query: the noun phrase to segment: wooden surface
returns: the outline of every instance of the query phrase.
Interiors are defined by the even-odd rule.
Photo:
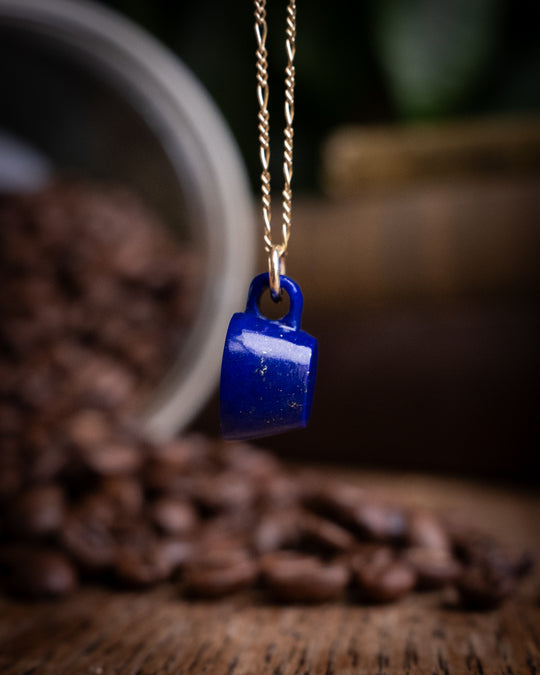
[[[424,180],[426,176],[445,178],[456,176],[475,179],[491,175],[510,176],[529,171],[537,171],[540,166],[540,120],[537,116],[523,117],[501,117],[447,120],[443,122],[405,125],[370,126],[352,125],[338,128],[330,136],[323,147],[322,160],[322,183],[327,192],[334,196],[342,197],[365,193],[369,189]]]
[[[221,602],[187,602],[179,598],[178,589],[170,584],[149,592],[113,592],[98,588],[87,588],[60,602],[25,603],[6,599],[0,601],[0,672],[14,674],[108,675],[122,673],[137,675],[194,673],[268,675],[374,673],[445,674],[464,673],[511,675],[540,673],[540,615],[538,573],[523,584],[518,595],[495,612],[464,612],[456,608],[451,595],[438,593],[415,594],[399,604],[381,607],[334,604],[315,607],[270,605],[255,593],[239,595]],[[376,486],[407,502],[466,514],[471,522],[511,543],[539,549],[540,498],[534,494],[477,484],[411,475],[356,475],[358,482]]]
[[[502,298],[510,296],[515,300],[537,294],[540,288],[540,172],[526,176],[443,180],[427,177],[419,184],[368,191],[362,196],[338,199],[297,197],[294,206],[294,222],[287,261],[287,272],[300,281],[304,294],[306,319],[318,314],[345,310],[350,313],[376,307],[405,306],[412,302],[437,303],[487,297]],[[261,245],[258,269],[265,269],[267,262]]]

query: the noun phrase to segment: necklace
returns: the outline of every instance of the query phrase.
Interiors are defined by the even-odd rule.
[[[288,60],[285,72],[285,99],[284,108],[285,118],[283,162],[284,185],[282,193],[282,242],[276,245],[272,240],[271,217],[271,182],[269,169],[270,155],[270,137],[268,103],[269,96],[266,40],[267,36],[266,9],[266,0],[255,0],[255,31],[257,42],[256,60],[257,76],[257,97],[259,105],[258,119],[260,154],[262,168],[261,179],[262,205],[265,250],[268,254],[269,273],[271,294],[274,300],[278,300],[280,296],[280,275],[285,273],[285,260],[291,230],[292,200],[291,184],[293,169],[293,135],[295,70],[294,63],[296,36],[296,0],[290,0],[287,7],[286,49]]]
[[[262,207],[265,249],[268,254],[268,272],[257,275],[250,285],[245,312],[233,314],[226,336],[222,362],[220,389],[220,419],[223,436],[227,439],[244,439],[265,436],[306,426],[310,413],[314,389],[318,352],[317,341],[300,328],[303,303],[303,297],[299,285],[285,274],[285,261],[291,230],[293,135],[295,69],[293,63],[295,52],[296,30],[296,0],[289,0],[287,7],[286,47],[287,57],[285,84],[285,120],[283,160],[284,182],[282,208],[281,243],[275,243],[272,236],[271,218],[270,135],[269,129],[266,0],[255,0],[255,33],[257,41],[256,55],[259,145],[259,151],[262,168],[261,177]],[[285,316],[277,320],[268,319],[259,310],[259,301],[262,294],[268,287],[273,301],[280,301],[283,290],[287,292],[290,303],[289,310]]]

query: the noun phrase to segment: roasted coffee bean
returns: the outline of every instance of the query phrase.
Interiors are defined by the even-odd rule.
[[[134,517],[141,513],[144,503],[144,496],[142,487],[140,481],[131,476],[107,476],[101,481],[99,490],[103,496],[103,499],[111,504],[117,513],[123,516]]]
[[[330,562],[326,563],[314,556],[284,551],[263,556],[261,560],[261,568],[264,584],[274,597],[283,601],[315,603],[338,600],[342,598],[350,578],[350,574],[346,566],[340,562]]]
[[[57,479],[68,462],[68,456],[62,444],[55,442],[54,433],[47,421],[36,419],[34,423],[28,424],[19,437],[19,446],[26,458],[25,467],[25,475],[27,480],[32,483],[47,483]]]
[[[257,517],[254,512],[232,511],[220,514],[209,518],[201,519],[196,531],[194,534],[200,542],[212,541],[216,540],[220,542],[225,539],[229,539],[237,546],[244,549],[251,550],[251,536],[257,521]]]
[[[331,552],[335,553],[348,551],[352,549],[355,543],[355,539],[350,532],[338,525],[326,519],[307,513],[302,513],[299,519],[298,529],[301,542],[300,546],[307,545],[308,547],[313,546],[317,550],[324,552]]]
[[[288,509],[279,509],[281,510],[271,511],[262,516],[257,524],[253,533],[253,548],[259,554],[271,553],[280,549],[296,546],[299,544],[301,532],[299,515],[293,511]]]
[[[277,476],[280,470],[279,461],[269,453],[245,443],[234,443],[230,444],[224,444],[221,449],[224,455],[224,459],[227,467],[242,476],[245,476],[247,480],[260,481],[266,481]]]
[[[37,368],[26,365],[21,369],[17,383],[17,397],[22,403],[26,407],[39,410],[44,408],[48,403],[50,398],[51,392],[54,388],[55,375],[51,368],[46,365]]]
[[[80,449],[79,454],[80,458],[88,468],[101,475],[106,476],[124,475],[132,473],[136,471],[142,466],[143,462],[142,450],[136,446],[133,442],[128,439],[119,438],[114,440],[110,440],[94,446],[86,447]]]
[[[217,513],[227,511],[248,511],[253,508],[257,497],[255,485],[245,480],[235,472],[225,471],[214,476],[200,476],[193,480],[193,489],[192,496],[199,506],[211,513]]]
[[[0,466],[0,501],[7,501],[13,498],[17,495],[23,484],[22,475],[22,471],[18,466],[5,463],[1,463]],[[2,524],[0,520],[0,532],[2,528]],[[5,448],[6,442],[3,443]]]
[[[16,406],[10,403],[4,402],[0,402],[0,438],[15,438],[23,431],[24,423],[24,416],[21,410]]]
[[[470,532],[462,536],[457,551],[461,559],[471,566],[480,566],[491,570],[495,573],[519,578],[527,574],[532,568],[534,564],[534,558],[530,552],[517,550],[503,546],[492,538],[476,532]]]
[[[76,446],[82,448],[88,448],[93,449],[110,440],[113,429],[110,416],[101,410],[89,408],[78,410],[71,417],[64,421],[63,428],[68,440]]]
[[[156,461],[159,465],[165,467],[170,474],[179,475],[191,472],[198,467],[204,468],[208,461],[210,446],[210,441],[206,438],[199,434],[190,434],[190,435],[154,446],[151,453],[151,459]]]
[[[490,568],[479,565],[475,565],[465,569],[462,575],[457,579],[456,586],[459,592],[463,606],[469,609],[479,609],[481,610],[497,608],[515,589],[515,579],[511,576],[495,572]]]
[[[144,472],[144,483],[147,490],[154,494],[171,494],[189,497],[189,485],[184,476],[176,471],[172,466],[167,463],[152,459],[145,465]]]
[[[206,527],[199,528],[197,532],[197,536],[193,538],[194,546],[192,560],[194,564],[201,561],[207,561],[227,559],[238,557],[252,557],[249,540],[245,532],[234,529],[228,529],[214,522],[209,522]]]
[[[359,552],[353,555],[350,563],[353,571],[353,578],[356,587],[359,591],[361,599],[379,603],[394,602],[407,594],[414,588],[416,581],[416,575],[412,567],[405,561],[397,558],[393,551],[389,548],[381,547]]]
[[[166,564],[170,567],[172,573],[194,558],[195,545],[192,540],[180,538],[169,537],[159,539],[158,544],[160,551],[160,555],[166,560]]]
[[[162,497],[154,502],[150,507],[150,517],[154,525],[162,532],[166,534],[179,536],[191,534],[197,526],[198,520],[197,514],[194,508],[188,501],[172,497]]]
[[[357,526],[367,539],[386,542],[397,541],[402,540],[406,532],[406,519],[403,511],[396,507],[383,504],[365,502],[356,508],[352,514],[352,522]]]
[[[392,602],[399,599],[414,589],[416,578],[412,568],[401,561],[397,560],[390,564],[373,577],[366,583],[363,575],[364,583],[362,587],[364,595],[372,601],[379,602]]]
[[[451,543],[449,535],[445,530],[441,521],[433,514],[424,510],[417,510],[409,514],[407,540],[409,545],[413,547],[426,548],[449,552],[451,548]]]
[[[417,573],[417,587],[426,589],[439,588],[452,584],[458,578],[462,571],[462,567],[458,561],[451,555],[447,549],[426,548],[416,547],[407,550],[404,555],[405,558]]]
[[[279,472],[269,478],[257,487],[257,499],[263,508],[268,509],[274,508],[278,509],[293,508],[299,505],[301,500],[301,488],[297,480],[283,472]]]
[[[515,578],[519,579],[524,577],[531,573],[535,566],[537,558],[532,551],[526,550],[520,550],[518,551],[513,551],[512,554],[508,554],[508,558],[510,562],[512,573]]]
[[[73,374],[71,385],[73,390],[73,394],[81,405],[92,406],[100,406],[104,408],[114,408],[121,407],[136,388],[136,375],[128,367],[118,363],[115,359],[107,356],[95,356]]]
[[[24,537],[40,537],[53,534],[59,530],[64,520],[65,510],[64,497],[62,491],[57,485],[49,484],[28,488],[16,496],[8,506],[5,515],[6,525],[11,533]]]
[[[14,498],[23,487],[24,479],[24,466],[19,451],[19,446],[17,438],[5,438],[1,440],[0,463],[0,504],[4,502],[8,504],[10,499]],[[0,518],[0,525],[3,519]]]
[[[364,489],[350,484],[328,479],[324,476],[315,472],[306,472],[300,475],[302,489],[302,498],[307,507],[322,515],[341,521],[349,522],[354,519],[354,513],[358,506],[364,503],[367,494]]]
[[[0,566],[4,571],[4,578],[7,590],[13,593],[30,597],[36,597],[59,596],[71,593],[78,585],[77,572],[67,557],[56,551],[32,547],[15,547],[4,547],[0,555]]]
[[[122,546],[117,549],[114,560],[114,569],[117,576],[124,584],[135,586],[143,586],[152,585],[165,580],[170,576],[179,563],[174,554],[178,554],[178,549],[174,552],[169,544],[163,543],[154,538],[149,538],[142,542],[138,542],[136,546]]]
[[[353,530],[363,540],[372,540],[384,542],[400,541],[405,537],[407,525],[406,517],[403,510],[373,498],[367,498],[365,490],[358,487],[327,480],[323,481],[311,475],[311,484],[304,497],[305,504],[320,514],[336,520],[341,524]]]
[[[247,553],[241,550],[226,551],[220,551],[197,556],[186,565],[183,576],[183,587],[185,594],[193,596],[211,598],[227,595],[252,587],[258,576],[258,565]]]
[[[114,520],[114,512],[111,505],[99,500],[88,500],[67,515],[60,536],[63,547],[72,556],[85,568],[96,570],[104,569],[114,562],[117,550],[117,543],[112,532]]]

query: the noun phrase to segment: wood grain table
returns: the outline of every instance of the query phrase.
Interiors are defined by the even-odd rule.
[[[121,592],[88,586],[69,598],[56,602],[27,603],[5,598],[0,600],[0,672],[9,674],[130,675],[207,673],[214,675],[287,675],[388,674],[448,674],[511,675],[540,673],[540,628],[539,579],[538,570],[502,608],[489,612],[465,612],[458,608],[450,592],[417,593],[392,606],[369,606],[330,604],[319,606],[283,606],[269,604],[257,591],[216,602],[186,602],[174,585],[165,585],[148,592]],[[417,475],[362,474],[353,474],[356,482],[373,486],[406,502],[465,514],[471,522],[512,545],[526,546],[537,552],[540,548],[540,497],[532,491]]]

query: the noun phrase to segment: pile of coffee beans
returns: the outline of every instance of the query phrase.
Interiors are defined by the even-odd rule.
[[[63,182],[37,195],[0,199],[0,255],[2,259],[0,418],[0,570],[5,590],[30,597],[66,595],[86,580],[121,587],[144,587],[175,579],[183,596],[215,598],[253,588],[273,599],[285,602],[394,602],[416,589],[455,588],[466,606],[485,608],[496,606],[511,593],[533,563],[528,555],[509,551],[487,537],[426,510],[410,509],[386,501],[365,490],[315,471],[290,470],[269,453],[243,443],[225,443],[194,434],[161,444],[146,438],[133,422],[131,410],[140,391],[159,376],[177,345],[189,314],[189,257],[173,246],[162,230],[129,193]]]
[[[170,579],[178,579],[184,596],[214,598],[257,586],[274,599],[286,602],[354,601],[376,603],[397,601],[415,589],[457,588],[465,605],[484,608],[495,607],[515,589],[517,582],[532,566],[529,556],[506,551],[497,543],[424,510],[412,510],[382,501],[366,490],[315,472],[293,471],[284,467],[273,455],[245,444],[227,444],[194,434],[167,443],[153,444],[99,410],[81,410],[64,423],[62,452],[68,458],[62,469],[45,481],[27,482],[3,505],[1,563],[8,590],[31,596],[66,594],[83,580],[96,579],[122,587],[144,587]]]
[[[133,406],[139,394],[163,375],[179,347],[185,327],[192,318],[190,303],[195,277],[194,255],[186,252],[130,191],[62,180],[34,195],[0,195],[0,314],[0,396],[23,413],[45,412],[43,416],[59,418],[74,408],[90,406],[112,409],[126,409]]]

